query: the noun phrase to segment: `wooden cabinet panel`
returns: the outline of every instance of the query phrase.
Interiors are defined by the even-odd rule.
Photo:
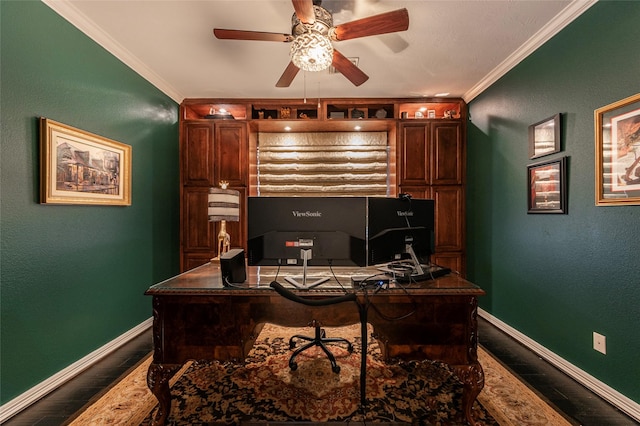
[[[208,207],[208,194],[209,186],[204,187],[191,187],[183,188],[182,207],[182,248],[184,252],[193,251],[208,251],[211,258],[211,251],[213,247],[211,243],[213,236],[213,226],[208,221],[207,211]]]
[[[184,253],[182,260],[182,272],[190,270],[207,263],[211,260],[212,256],[206,253]]]
[[[464,172],[463,149],[464,145],[461,135],[461,122],[432,123],[432,141],[431,170],[432,174],[431,179],[431,184],[435,185],[450,184],[462,185],[464,178]]]
[[[230,123],[217,123],[215,127],[215,182],[217,186],[221,181],[229,181],[229,187],[242,187],[246,186],[248,175],[247,155],[248,149],[248,141],[246,135],[246,124],[239,122],[232,122]]]
[[[436,229],[435,244],[436,252],[447,251],[463,251],[465,244],[464,221],[464,190],[462,186],[437,186],[432,188],[431,196],[435,201],[435,221]]]
[[[446,252],[444,253],[437,253],[432,256],[432,261],[438,265],[448,267],[453,271],[459,273],[462,277],[466,277],[466,271],[465,266],[466,262],[463,254],[458,252]]]
[[[401,175],[399,181],[400,186],[407,185],[427,185],[429,182],[429,136],[428,125],[424,123],[405,123],[400,126],[400,146],[398,152],[398,165]]]
[[[213,179],[213,161],[214,157],[213,146],[213,123],[204,122],[188,122],[183,124],[181,142],[181,163],[182,185],[202,185],[211,186],[214,184]]]
[[[431,194],[430,187],[424,186],[415,187],[409,186],[400,186],[400,190],[399,193],[406,193],[410,194],[414,198],[419,199],[430,198]]]

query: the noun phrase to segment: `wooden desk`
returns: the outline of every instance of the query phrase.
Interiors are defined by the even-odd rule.
[[[251,349],[264,324],[271,323],[283,326],[305,326],[313,319],[317,319],[325,326],[341,326],[360,322],[357,307],[342,304],[317,308],[301,305],[281,297],[268,284],[274,279],[275,268],[248,267],[246,288],[223,288],[218,264],[207,264],[150,287],[144,294],[153,296],[153,334],[154,356],[148,371],[147,384],[159,402],[160,408],[154,420],[154,425],[163,425],[169,414],[170,406],[169,380],[187,360],[243,360]],[[474,425],[471,408],[484,383],[483,370],[477,360],[477,297],[486,294],[479,287],[455,275],[447,276],[413,285],[406,290],[394,287],[374,293],[369,291],[368,323],[372,325],[383,356],[387,360],[394,358],[438,360],[449,364],[464,385],[463,404],[467,421]],[[345,290],[333,279],[318,288],[300,291],[305,297],[314,298],[343,294]],[[333,268],[339,280],[347,291],[353,291],[349,276],[354,275],[371,275],[376,270]],[[292,270],[283,268],[278,278],[279,282],[284,283],[284,275]],[[358,289],[358,301],[365,304],[365,293]],[[392,322],[388,318],[406,317]]]

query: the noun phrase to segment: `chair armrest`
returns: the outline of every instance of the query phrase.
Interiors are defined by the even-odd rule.
[[[351,301],[356,301],[357,297],[355,293],[349,293],[342,295],[319,300],[312,300],[300,297],[276,281],[272,281],[270,285],[277,293],[289,300],[309,306],[324,306],[346,302]]]

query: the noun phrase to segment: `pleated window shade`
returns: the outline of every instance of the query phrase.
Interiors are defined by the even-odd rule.
[[[386,132],[330,132],[326,133],[258,133],[258,195],[263,196],[387,196],[389,189],[389,155]]]

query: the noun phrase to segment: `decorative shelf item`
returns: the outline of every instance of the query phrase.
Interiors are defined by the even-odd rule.
[[[351,118],[359,119],[363,119],[365,116],[365,115],[364,111],[354,108],[351,112]]]

